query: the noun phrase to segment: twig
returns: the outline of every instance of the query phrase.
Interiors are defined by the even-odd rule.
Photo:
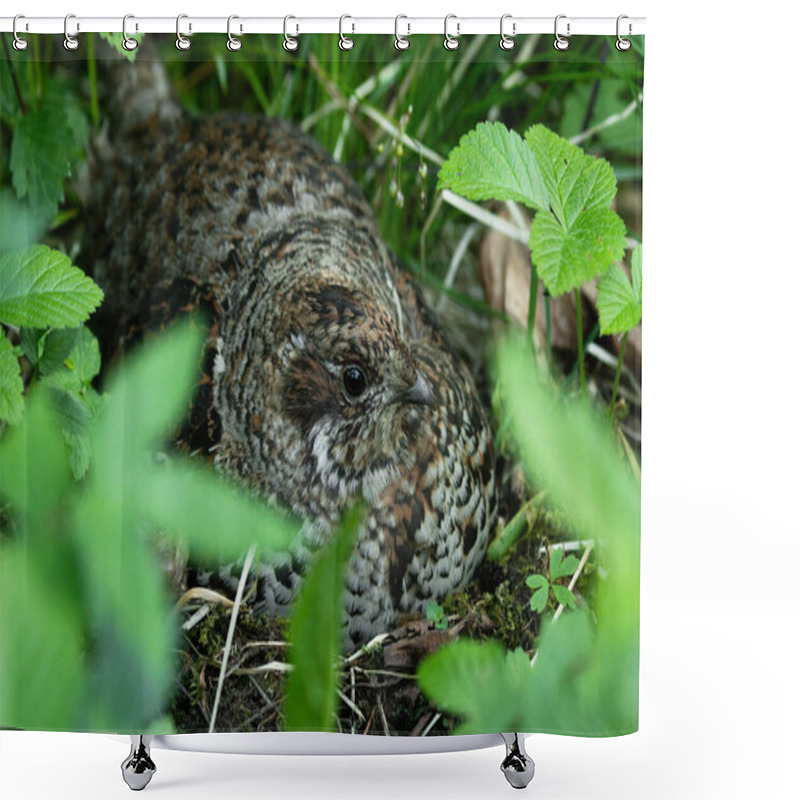
[[[385,735],[390,737],[390,730],[386,716],[383,706],[381,698],[381,692],[378,692],[377,699],[378,707],[381,720]]]
[[[456,275],[470,244],[478,230],[478,225],[473,223],[467,227],[466,231],[459,241],[452,256],[449,267],[443,282],[444,288],[452,288]],[[443,291],[439,296],[436,307],[436,311],[441,311],[446,295]]]
[[[573,590],[581,573],[587,562],[589,554],[593,548],[594,543],[590,541],[588,545],[568,586],[570,592]],[[564,606],[561,602],[556,610],[551,624],[555,624],[563,612]],[[531,658],[531,668],[535,664],[539,654],[539,649]]]
[[[620,122],[627,118],[638,108],[643,98],[641,93],[622,111],[614,114],[592,127],[573,137],[569,140],[571,144],[575,145],[579,144],[602,130]]]
[[[497,215],[476,204],[457,195],[447,188],[441,191],[442,200],[488,226],[504,234],[510,238],[528,245],[529,241],[529,231],[523,230]]]
[[[238,585],[225,645],[220,673],[209,728],[209,733],[213,733],[215,725],[229,658],[237,618],[245,588],[246,578],[255,555],[255,544],[248,551]]]
[[[342,701],[357,715],[362,722],[366,722],[366,717],[351,699],[346,696],[341,690],[337,689],[337,694]]]
[[[187,620],[181,626],[182,630],[189,631],[205,617],[210,611],[210,606],[207,604],[201,607]]]
[[[441,718],[442,714],[438,711],[420,735],[424,738]]]
[[[377,648],[385,639],[389,637],[390,633],[383,633],[377,635],[355,652],[345,659],[345,664],[350,664],[354,662],[363,655]]]

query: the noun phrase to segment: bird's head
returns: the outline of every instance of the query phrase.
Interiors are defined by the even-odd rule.
[[[393,466],[411,458],[409,451],[425,411],[438,403],[431,381],[414,358],[396,316],[387,308],[362,291],[335,284],[322,287],[298,287],[291,300],[294,322],[289,327],[282,347],[279,392],[282,413],[302,434],[321,471],[332,484],[337,481],[362,481],[370,474],[378,485],[381,481],[374,477],[380,472],[388,481]]]

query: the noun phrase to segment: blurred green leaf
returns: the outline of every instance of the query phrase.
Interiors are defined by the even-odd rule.
[[[82,649],[83,631],[80,608],[73,597],[60,592],[61,580],[51,561],[40,558],[21,543],[4,542],[0,549],[0,686],[0,724],[5,727],[39,730],[74,730],[87,707],[86,683]]]
[[[32,393],[22,422],[18,427],[4,432],[0,449],[0,490],[16,509],[30,515],[43,515],[55,508],[70,485],[70,478],[66,447],[55,422],[51,395],[42,387]],[[34,537],[39,533],[35,525],[30,527],[28,535]]]
[[[501,123],[482,122],[462,137],[458,146],[451,151],[438,176],[438,187],[451,189],[455,193],[472,200],[498,199],[516,201],[537,209],[548,209],[548,199],[537,162],[531,150],[517,133],[508,129]]]
[[[550,584],[546,577],[542,575],[537,574],[529,576],[526,580],[526,584],[534,590],[530,602],[530,609],[541,614],[544,610],[547,604]]]
[[[553,547],[550,553],[550,578],[554,581],[560,578],[565,577],[572,576],[576,570],[579,564],[579,560],[573,555],[568,556],[565,560],[563,556],[563,549],[559,547]]]
[[[24,411],[23,385],[18,360],[14,353],[13,345],[0,330],[0,421],[5,421],[12,425],[18,424],[22,418]]]
[[[575,609],[577,605],[577,601],[573,593],[565,586],[558,584],[553,584],[552,587],[553,593],[557,602],[567,607]]]
[[[20,202],[10,189],[4,188],[0,191],[0,257],[12,252],[22,251],[41,238],[47,227],[48,219],[36,209],[30,208],[28,204]]]
[[[43,245],[37,245],[20,254],[4,255],[0,261],[0,320],[6,324],[39,328],[54,327],[77,327],[94,311],[103,299],[103,294],[99,287],[79,269],[71,265],[68,257]]]
[[[295,601],[290,626],[290,656],[293,669],[287,678],[284,709],[285,715],[284,729],[288,731],[331,731],[335,729],[336,692],[339,676],[337,661],[341,647],[345,577],[362,518],[361,510],[351,509],[343,518],[334,537],[319,554],[307,574],[299,597]]]
[[[70,162],[74,152],[74,143],[71,135],[65,135],[64,119],[58,108],[50,104],[46,104],[18,117],[14,128],[10,154],[10,165],[13,185],[19,199],[28,198],[32,207],[49,219],[53,216],[64,197],[63,183],[70,170]]]

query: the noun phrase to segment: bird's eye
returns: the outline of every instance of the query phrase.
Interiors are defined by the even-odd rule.
[[[349,366],[344,369],[342,378],[344,387],[347,393],[352,397],[358,397],[363,394],[367,387],[367,378],[364,370],[357,366]]]

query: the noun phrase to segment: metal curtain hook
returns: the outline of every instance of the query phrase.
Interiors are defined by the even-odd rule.
[[[182,35],[180,28],[181,19],[189,18],[187,14],[179,14],[176,19],[176,48],[182,51],[188,50],[191,46],[191,42],[190,39]],[[189,32],[191,33],[192,26],[190,22],[189,25]]]
[[[410,46],[410,39],[401,36],[399,32],[399,23],[401,19],[407,19],[407,15],[398,15],[395,19],[395,38],[394,47],[399,51],[406,51]],[[410,24],[407,23],[407,35],[410,36]]]
[[[232,52],[236,52],[242,48],[242,41],[232,35],[231,25],[233,20],[240,18],[234,14],[228,17],[227,28],[227,37],[228,35],[227,48]],[[240,34],[242,31],[242,26],[240,23]]]
[[[67,14],[64,19],[64,48],[70,51],[74,51],[78,49],[80,43],[77,38],[69,34],[69,20],[76,18],[76,14]],[[79,31],[79,24],[76,24],[76,32]]]
[[[354,46],[354,40],[343,33],[343,24],[345,19],[353,19],[350,15],[345,14],[340,17],[339,24],[339,46],[342,51],[350,51]],[[351,28],[354,32],[354,24],[351,22]]]
[[[568,49],[570,45],[569,39],[560,35],[558,29],[559,20],[568,18],[563,14],[555,16],[554,31],[555,36],[554,47],[560,51],[564,51]],[[567,21],[567,38],[570,34],[570,23]]]
[[[135,19],[134,15],[128,14],[123,17],[122,30],[122,47],[127,51],[134,51],[138,46],[138,40],[127,35],[127,21],[130,19]],[[138,23],[134,26],[138,31]]]
[[[515,41],[512,37],[516,35],[516,23],[512,21],[512,32],[511,36],[507,36],[504,32],[504,24],[506,19],[512,19],[512,14],[505,14],[501,17],[500,24],[500,40],[499,44],[500,48],[506,51],[511,50],[515,47]]]
[[[18,20],[25,19],[25,15],[18,14],[13,19],[12,29],[13,35],[13,48],[18,51],[23,51],[27,49],[29,43],[26,39],[22,38],[18,35]],[[28,23],[25,23],[25,30],[28,31]]]
[[[616,29],[617,41],[615,47],[622,52],[629,50],[631,48],[632,44],[630,40],[621,36],[621,21],[624,19],[629,19],[627,15],[620,15],[617,19]],[[630,22],[628,24],[628,34],[630,35],[632,31],[632,26]]]
[[[448,24],[450,19],[456,19],[456,36],[460,35],[460,23],[455,14],[449,14],[445,16],[444,25],[444,40],[443,45],[449,52],[458,49],[460,43],[458,39],[450,35],[448,31]]]
[[[288,35],[288,24],[289,20],[296,20],[296,16],[288,15],[284,18],[283,31],[284,38],[283,47],[287,52],[293,52],[297,50],[299,45],[298,40]],[[296,23],[296,33],[299,33],[299,27]]]

